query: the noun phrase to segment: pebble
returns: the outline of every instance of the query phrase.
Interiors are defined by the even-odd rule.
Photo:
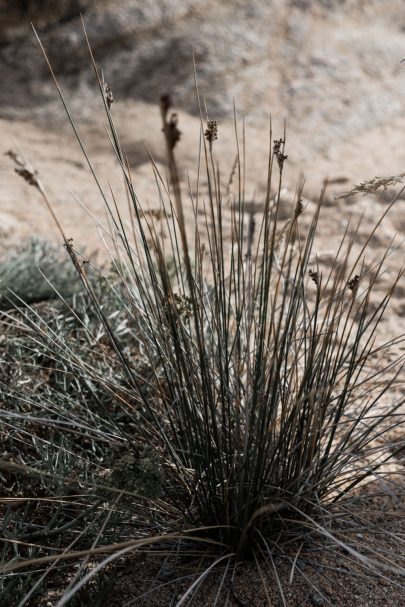
[[[313,607],[323,607],[325,603],[324,602],[323,598],[319,595],[318,594],[314,594],[310,596],[311,604],[315,606]]]

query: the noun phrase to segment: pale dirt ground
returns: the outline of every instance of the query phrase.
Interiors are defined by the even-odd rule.
[[[136,192],[144,204],[156,209],[159,204],[145,143],[164,175],[165,158],[157,98],[172,88],[183,136],[176,150],[186,192],[187,173],[195,186],[199,132],[191,63],[176,72],[171,63],[176,61],[175,53],[188,58],[195,43],[201,72],[202,94],[207,96],[211,118],[219,118],[219,135],[215,148],[226,181],[235,158],[235,137],[232,116],[233,96],[239,110],[239,118],[246,112],[247,136],[247,198],[260,204],[265,190],[268,137],[268,113],[273,114],[273,138],[282,136],[284,117],[287,121],[287,142],[286,185],[292,193],[299,173],[306,177],[305,195],[310,213],[325,178],[347,180],[342,184],[329,185],[320,225],[317,253],[327,267],[349,217],[362,220],[359,237],[363,241],[400,187],[396,186],[380,198],[358,196],[336,201],[335,196],[355,184],[378,175],[394,175],[405,172],[405,66],[398,63],[405,54],[405,5],[401,2],[348,2],[343,9],[329,12],[320,7],[329,4],[301,2],[274,2],[253,2],[249,10],[243,2],[225,3],[208,2],[206,11],[197,0],[191,13],[181,8],[175,21],[162,29],[159,19],[137,42],[116,47],[100,42],[98,53],[116,97],[112,110],[130,163]],[[61,240],[38,193],[14,173],[12,163],[3,153],[18,146],[39,173],[67,236],[92,258],[103,259],[102,244],[94,219],[74,200],[78,197],[94,217],[106,224],[103,202],[44,70],[37,72],[38,60],[30,68],[29,58],[33,47],[23,26],[18,45],[0,49],[0,74],[2,78],[0,121],[1,143],[0,166],[0,256],[32,236]],[[78,73],[69,62],[76,58],[78,22],[74,20],[59,30],[68,52],[62,53],[59,72],[85,145],[105,192],[110,185],[125,215],[127,202],[120,172],[104,130],[100,104],[88,71]],[[405,603],[403,595],[381,586],[331,573],[329,599],[339,607],[392,605],[399,607]],[[373,239],[367,262],[381,256],[395,235],[398,246],[405,235],[405,197],[403,193]],[[383,323],[381,335],[389,338],[405,332],[405,282],[402,278]],[[391,284],[403,264],[404,246],[395,249],[386,264],[386,271],[377,288],[376,297]],[[115,603],[121,607],[132,593],[131,572],[118,583],[124,596]],[[319,605],[298,589],[292,605]],[[290,193],[284,193],[287,218]],[[246,605],[262,604],[246,597]],[[280,9],[272,22],[271,8]]]

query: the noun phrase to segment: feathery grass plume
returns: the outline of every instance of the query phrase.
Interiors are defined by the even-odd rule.
[[[110,367],[120,375],[122,387],[53,332],[49,341],[54,358],[65,361],[103,390],[116,396],[118,409],[133,423],[121,428],[112,414],[108,420],[115,425],[121,444],[142,444],[158,463],[160,491],[154,499],[126,492],[125,502],[132,495],[133,518],[128,520],[133,538],[126,543],[89,545],[87,549],[6,563],[4,573],[79,557],[111,554],[67,589],[57,604],[62,607],[102,568],[132,550],[179,554],[200,553],[192,582],[182,590],[179,607],[196,595],[208,575],[218,571],[218,587],[211,604],[227,604],[231,591],[225,581],[242,559],[254,559],[269,598],[263,571],[265,561],[272,570],[282,605],[287,603],[277,563],[279,557],[290,564],[292,572],[313,586],[301,563],[310,547],[327,546],[328,559],[338,550],[350,569],[356,559],[364,575],[392,569],[404,575],[403,554],[381,554],[351,538],[350,530],[372,531],[371,523],[355,510],[356,490],[373,493],[375,480],[389,484],[385,464],[394,458],[388,432],[402,423],[403,396],[381,403],[391,388],[400,387],[403,355],[383,364],[381,357],[387,349],[404,341],[402,336],[382,346],[377,339],[378,327],[402,273],[398,274],[380,300],[370,305],[371,296],[389,252],[368,271],[363,264],[366,248],[394,199],[359,252],[354,255],[355,234],[343,233],[334,266],[324,274],[311,264],[322,199],[309,219],[302,206],[302,186],[298,187],[292,216],[284,231],[284,247],[279,248],[279,215],[285,155],[285,135],[269,146],[267,189],[262,213],[248,213],[245,196],[245,161],[236,125],[237,166],[233,173],[238,182],[236,201],[225,211],[223,201],[228,195],[212,145],[214,129],[206,139],[201,119],[200,155],[204,160],[204,174],[198,174],[198,188],[186,194],[180,180],[174,150],[179,138],[177,119],[169,114],[170,100],[160,100],[171,187],[151,161],[165,226],[165,236],[137,197],[97,67],[91,53],[95,74],[105,106],[113,149],[122,171],[133,210],[134,230],[130,231],[99,185],[115,234],[109,252],[116,269],[116,281],[106,281],[106,288],[118,297],[117,313],[123,313],[137,341],[124,343],[97,293],[82,270],[72,246],[68,251],[105,335]],[[33,335],[49,335],[49,326],[39,313],[26,317]],[[86,408],[76,415],[78,437],[85,429]],[[93,343],[94,333],[84,325],[84,332]],[[101,406],[97,417],[104,421],[106,412]],[[74,122],[58,88],[74,130]],[[138,363],[137,353],[142,354],[142,368]],[[83,489],[97,486],[90,480]],[[85,155],[98,184],[97,174]]]
[[[356,185],[349,191],[343,193],[335,197],[336,200],[359,194],[365,195],[370,194],[376,194],[382,190],[384,192],[389,187],[395,186],[403,181],[403,177],[405,177],[405,173],[401,173],[401,174],[393,176],[381,177],[374,177],[373,179],[362,182],[360,184]]]

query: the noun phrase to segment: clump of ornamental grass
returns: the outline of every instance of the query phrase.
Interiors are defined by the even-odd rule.
[[[197,187],[184,193],[174,152],[181,135],[168,95],[161,99],[161,112],[167,152],[168,181],[150,160],[156,182],[159,219],[141,206],[115,129],[109,92],[92,60],[104,103],[112,146],[123,175],[131,205],[130,228],[99,185],[113,228],[109,249],[116,271],[116,282],[107,282],[137,339],[131,347],[126,347],[106,313],[85,267],[58,222],[64,244],[108,340],[109,355],[125,381],[124,392],[53,333],[52,344],[54,356],[63,358],[106,390],[116,394],[119,407],[133,419],[133,428],[119,429],[129,451],[135,439],[158,462],[160,490],[153,498],[115,488],[115,508],[132,497],[133,537],[124,543],[92,545],[85,550],[6,564],[3,571],[10,572],[49,562],[111,554],[80,579],[71,583],[57,605],[63,605],[102,568],[130,551],[197,554],[208,563],[202,570],[200,561],[193,580],[176,604],[187,604],[211,572],[221,570],[214,604],[225,604],[229,593],[225,580],[239,560],[253,559],[264,582],[263,563],[268,562],[276,580],[282,603],[287,605],[277,566],[279,556],[291,564],[291,575],[304,575],[298,557],[312,541],[318,545],[323,540],[348,556],[348,567],[356,558],[365,574],[383,569],[404,573],[401,557],[380,556],[369,547],[367,555],[348,539],[348,528],[362,529],[368,522],[351,514],[357,490],[372,491],[374,481],[387,478],[385,464],[393,459],[390,441],[380,437],[399,424],[404,397],[383,399],[399,382],[402,358],[383,363],[382,355],[402,338],[380,345],[378,329],[401,273],[377,303],[373,293],[389,252],[372,267],[364,263],[367,246],[378,225],[360,250],[355,248],[356,231],[346,230],[337,249],[335,263],[324,273],[313,260],[322,196],[311,215],[302,202],[302,184],[298,184],[292,218],[284,225],[279,219],[284,166],[287,160],[284,137],[273,140],[271,129],[263,212],[248,210],[245,194],[245,164],[236,127],[237,157],[232,176],[237,193],[230,199],[228,182],[222,176],[214,145],[221,132],[214,120],[201,121],[200,155],[203,160]],[[30,319],[31,330],[43,327],[42,319]],[[95,491],[90,480],[82,488]],[[139,366],[135,347],[143,358]]]

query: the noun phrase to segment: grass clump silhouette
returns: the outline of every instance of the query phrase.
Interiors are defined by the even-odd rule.
[[[237,154],[232,178],[223,182],[214,145],[221,132],[214,120],[201,121],[200,154],[202,165],[196,189],[184,193],[174,151],[181,135],[167,95],[160,102],[167,153],[168,182],[150,159],[156,182],[159,213],[150,213],[137,198],[128,165],[113,122],[111,90],[105,84],[92,60],[106,111],[111,143],[125,181],[131,212],[130,228],[100,186],[112,227],[110,251],[115,276],[104,281],[129,329],[124,339],[107,311],[87,269],[58,222],[66,248],[81,281],[89,308],[98,320],[104,338],[95,340],[94,329],[75,315],[88,341],[98,345],[114,371],[110,378],[89,349],[76,349],[28,307],[21,320],[55,359],[67,362],[66,375],[73,374],[117,399],[112,412],[99,397],[72,413],[79,438],[90,408],[100,405],[96,415],[103,440],[110,434],[121,447],[148,461],[152,471],[153,497],[120,486],[107,489],[95,470],[81,482],[90,494],[98,496],[97,507],[107,513],[96,541],[77,550],[66,545],[61,555],[13,561],[3,567],[5,573],[31,566],[85,557],[85,562],[58,603],[62,607],[100,570],[129,551],[154,551],[198,554],[211,563],[196,573],[176,604],[187,604],[212,570],[221,570],[214,604],[225,604],[230,591],[223,580],[239,560],[254,559],[261,574],[264,559],[271,564],[282,603],[287,604],[276,563],[281,555],[299,575],[302,571],[296,559],[304,546],[323,539],[359,562],[364,572],[375,572],[379,566],[404,570],[388,556],[382,562],[349,543],[344,525],[359,487],[364,491],[386,473],[384,465],[394,457],[391,442],[379,440],[382,434],[399,425],[402,398],[381,407],[382,397],[398,382],[402,358],[373,367],[373,362],[402,338],[380,345],[375,338],[400,274],[377,304],[371,296],[388,254],[371,268],[364,264],[365,250],[380,221],[362,248],[354,254],[357,231],[345,230],[331,268],[323,273],[314,259],[314,244],[323,196],[308,219],[299,183],[290,219],[283,224],[279,218],[284,167],[286,160],[285,137],[274,140],[271,130],[266,193],[260,213],[245,202],[244,161],[236,126]],[[100,544],[100,538],[111,538],[107,531],[111,517],[130,526],[124,541]],[[86,571],[87,559],[110,553],[92,570]],[[236,184],[236,196],[229,197],[230,179]],[[118,422],[117,409],[131,424]],[[3,469],[18,470],[11,463],[2,462]],[[76,481],[64,477],[64,487]],[[75,132],[76,128],[61,94]],[[51,206],[41,184],[46,204]]]

